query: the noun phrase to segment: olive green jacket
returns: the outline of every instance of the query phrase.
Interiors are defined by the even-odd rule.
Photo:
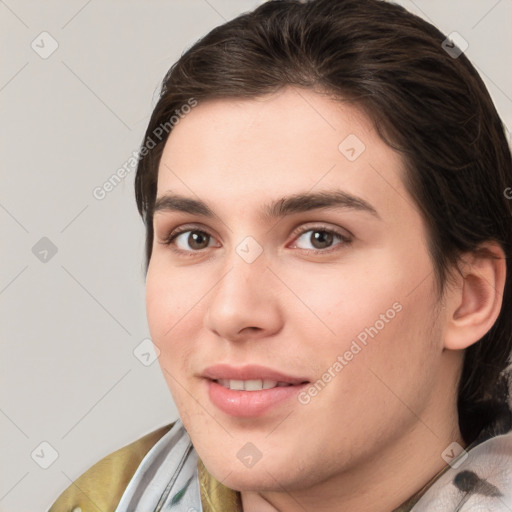
[[[128,484],[144,457],[149,451],[171,428],[174,424],[169,424],[108,455],[90,468],[68,487],[51,507],[48,512],[114,512]],[[227,488],[213,478],[199,459],[198,466],[202,507],[204,512],[237,512],[242,511],[240,494]]]

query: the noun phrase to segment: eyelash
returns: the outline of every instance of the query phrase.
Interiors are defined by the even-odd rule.
[[[323,232],[331,234],[339,238],[341,242],[330,247],[325,249],[304,249],[300,248],[298,249],[305,252],[308,254],[321,254],[330,253],[339,250],[339,246],[344,246],[348,245],[352,242],[352,238],[348,236],[339,230],[325,226],[321,225],[315,226],[302,226],[296,229],[292,232],[295,242],[299,237],[308,232]]]
[[[345,246],[352,243],[352,238],[338,230],[325,226],[320,225],[316,226],[302,226],[294,230],[292,234],[295,240],[305,233],[310,231],[315,232],[325,232],[336,236],[340,238],[341,242],[333,246],[326,249],[299,249],[309,254],[323,254],[333,252],[339,246]],[[199,228],[196,226],[185,225],[172,230],[161,242],[162,244],[170,247],[173,251],[186,256],[193,256],[204,251],[205,249],[185,251],[177,248],[173,243],[176,238],[180,235],[187,232],[198,232],[215,239],[207,230]]]
[[[190,232],[198,232],[206,235],[210,237],[215,238],[209,233],[204,229],[199,228],[196,226],[185,225],[174,229],[162,240],[161,244],[168,246],[175,252],[181,255],[190,257],[202,253],[205,249],[193,251],[193,250],[188,251],[184,251],[176,247],[173,242],[177,237],[183,233]]]

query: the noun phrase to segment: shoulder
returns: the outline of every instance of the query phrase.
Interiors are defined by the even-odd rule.
[[[114,510],[119,502],[125,489],[144,457],[149,451],[171,428],[174,424],[169,424],[150,433],[108,455],[96,463],[71,484],[59,497],[49,510],[49,512],[71,512],[76,508],[80,508],[82,512],[102,510],[109,511]]]

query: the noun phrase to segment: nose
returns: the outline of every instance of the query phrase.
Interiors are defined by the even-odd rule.
[[[209,295],[209,302],[205,317],[205,327],[224,339],[232,341],[241,341],[245,339],[258,339],[268,337],[277,333],[282,329],[283,321],[282,311],[279,304],[279,296],[277,292],[278,283],[266,265],[265,259],[261,257],[251,263],[246,262],[235,253],[225,273]]]

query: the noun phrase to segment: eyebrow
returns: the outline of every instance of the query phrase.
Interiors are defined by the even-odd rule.
[[[273,219],[317,209],[337,208],[365,212],[377,218],[381,219],[376,209],[369,203],[361,198],[341,190],[310,193],[299,193],[281,198],[264,205],[262,211],[263,218]],[[168,193],[156,199],[153,213],[168,211],[175,211],[212,218],[216,216],[212,209],[203,201],[172,193]]]

